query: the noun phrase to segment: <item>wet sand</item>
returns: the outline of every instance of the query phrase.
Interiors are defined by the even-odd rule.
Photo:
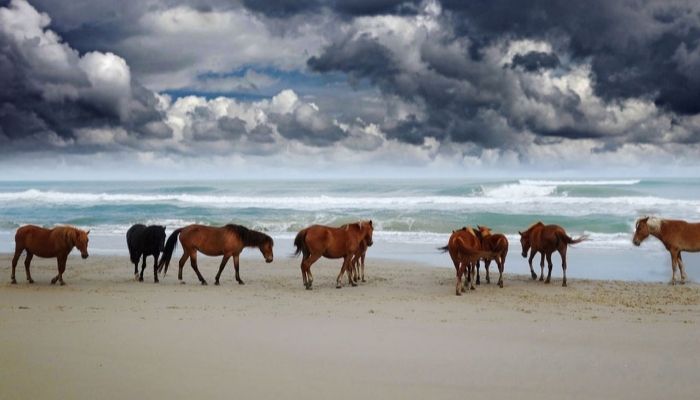
[[[278,256],[273,264],[242,259],[243,287],[234,282],[231,264],[224,272],[221,286],[212,285],[219,259],[200,257],[200,269],[211,285],[200,286],[188,265],[185,270],[185,285],[178,284],[176,267],[155,285],[151,266],[146,270],[144,283],[134,281],[127,257],[90,257],[87,261],[71,255],[63,287],[48,284],[56,272],[55,260],[34,259],[32,270],[35,285],[26,284],[22,263],[17,270],[18,285],[10,285],[10,255],[0,255],[0,399],[83,398],[257,398],[468,398],[697,398],[700,387],[700,286],[570,279],[568,288],[561,288],[560,270],[550,285],[506,273],[504,289],[484,284],[463,296],[455,297],[453,270],[368,258],[367,282],[357,287],[334,288],[340,262],[323,260],[314,265],[314,291],[303,290],[298,260]]]

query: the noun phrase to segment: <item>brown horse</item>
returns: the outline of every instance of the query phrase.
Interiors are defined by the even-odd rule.
[[[360,279],[362,282],[366,282],[364,273],[365,267],[365,260],[366,252],[368,247],[366,241],[366,240],[361,241],[357,251],[353,258],[351,262],[352,266],[353,277],[353,281],[357,283]]]
[[[88,232],[69,226],[64,226],[48,229],[32,225],[21,226],[16,232],[15,239],[16,246],[12,264],[11,284],[16,284],[15,272],[17,263],[23,251],[27,252],[24,264],[26,272],[26,276],[29,283],[34,283],[30,273],[30,264],[34,255],[43,258],[57,258],[58,271],[58,275],[51,280],[51,284],[55,284],[58,281],[61,285],[65,285],[62,276],[65,270],[67,258],[74,247],[78,248],[83,259],[88,258]]]
[[[462,283],[462,278],[466,272],[467,285],[469,289],[474,290],[474,277],[476,268],[481,258],[481,243],[475,231],[470,227],[463,227],[463,228],[452,232],[447,245],[437,249],[449,253],[455,268],[457,281],[456,285],[457,295],[465,291],[464,285]]]
[[[677,266],[680,270],[681,276],[680,284],[684,284],[687,277],[681,255],[681,251],[696,252],[700,251],[700,223],[690,223],[680,220],[671,220],[652,217],[645,217],[637,220],[635,233],[633,239],[634,245],[639,246],[649,235],[653,235],[660,240],[671,254],[672,268],[672,277],[671,284],[676,284],[676,272]]]
[[[522,257],[527,257],[528,250],[530,250],[530,255],[528,260],[533,280],[537,278],[532,266],[532,260],[537,252],[541,252],[541,259],[540,264],[541,268],[540,281],[543,281],[544,259],[546,257],[548,265],[548,275],[544,283],[550,283],[552,268],[551,256],[554,251],[558,251],[562,259],[563,281],[562,286],[567,286],[566,279],[566,271],[567,265],[566,256],[568,245],[576,244],[588,239],[586,235],[573,239],[567,235],[564,229],[557,225],[544,225],[541,221],[532,225],[525,232],[519,232],[522,249]]]
[[[481,240],[482,250],[493,252],[500,254],[496,261],[499,271],[499,275],[498,286],[503,288],[503,277],[504,265],[508,250],[509,244],[507,238],[502,234],[496,234],[492,233],[489,227],[477,225],[478,230],[477,233]],[[490,283],[489,268],[492,259],[485,260],[486,280],[487,284]],[[476,282],[478,286],[480,284],[479,267],[477,263],[477,271]]]
[[[219,285],[220,277],[229,258],[233,258],[236,280],[241,286],[245,283],[240,279],[239,268],[239,255],[245,247],[257,247],[261,252],[267,263],[271,263],[273,259],[273,238],[263,233],[249,229],[241,225],[229,224],[222,227],[212,227],[194,224],[174,230],[168,239],[158,269],[159,273],[164,268],[163,276],[166,274],[178,236],[184,253],[179,262],[178,278],[183,284],[182,277],[183,267],[189,257],[191,266],[202,285],[207,285],[206,281],[199,272],[197,264],[197,251],[209,256],[224,256],[215,279],[215,284]]]
[[[311,265],[321,257],[333,259],[343,258],[344,260],[339,274],[336,281],[336,288],[340,288],[342,275],[347,271],[350,285],[356,286],[352,276],[352,260],[357,254],[362,242],[368,246],[372,246],[373,225],[371,220],[344,225],[338,228],[319,225],[313,225],[302,230],[298,233],[294,241],[296,248],[294,256],[302,255],[301,267],[303,283],[307,290],[312,290],[313,276],[310,269]]]

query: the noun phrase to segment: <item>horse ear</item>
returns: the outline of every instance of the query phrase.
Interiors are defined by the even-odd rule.
[[[520,231],[518,231],[519,235],[522,236],[523,236],[523,233]]]
[[[91,230],[88,230],[86,233],[86,235],[89,235]]]
[[[373,223],[371,219],[369,221],[369,225],[372,226],[373,226]]]

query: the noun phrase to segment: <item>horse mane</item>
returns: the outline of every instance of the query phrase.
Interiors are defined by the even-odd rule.
[[[274,243],[272,238],[268,235],[261,232],[255,231],[241,225],[233,224],[228,224],[224,227],[229,231],[236,234],[241,240],[245,246],[260,246],[268,242]]]
[[[78,237],[78,229],[72,226],[58,226],[53,229],[65,240],[65,242],[68,246],[72,246],[76,244]]]
[[[649,227],[649,231],[653,233],[659,232],[661,228],[661,224],[665,221],[661,218],[656,217],[652,216],[649,216],[647,220],[647,226]]]
[[[539,226],[544,225],[542,221],[537,221],[539,222],[534,223],[527,228],[523,233],[529,232],[530,231],[537,226]]]

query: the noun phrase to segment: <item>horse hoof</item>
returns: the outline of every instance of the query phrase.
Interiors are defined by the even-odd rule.
[[[186,282],[184,281],[180,281],[181,286],[182,285],[186,284]]]
[[[475,290],[475,288],[476,287],[472,286],[471,285],[470,290]]]
[[[65,286],[65,282],[64,281],[60,281],[60,286]]]
[[[567,283],[565,282],[563,282],[562,285],[562,287],[567,287]]]
[[[548,279],[544,281],[545,284],[549,284],[550,282],[550,280]]]
[[[12,279],[11,282],[11,284],[17,284],[17,283],[16,279]]]
[[[201,283],[201,285],[206,286],[207,284],[208,283],[204,280],[202,280]]]
[[[306,290],[310,290],[308,291],[312,290],[312,287],[311,286],[306,286]]]
[[[343,287],[340,285],[336,285],[336,289],[339,289]]]
[[[154,280],[154,283],[159,283],[159,280]]]
[[[360,281],[364,283],[367,281],[364,279],[363,279]]]
[[[30,284],[34,284],[34,280],[33,279],[29,279],[28,282]]]
[[[534,273],[532,273],[531,276],[533,280],[536,280],[537,279],[537,275]]]
[[[240,281],[237,281],[239,285],[244,285],[245,284],[242,280],[238,280]]]
[[[215,281],[215,285],[219,286],[220,284],[220,282],[219,281]]]
[[[460,291],[456,291],[456,296],[461,296],[462,295]]]
[[[138,281],[141,282],[145,281],[144,280],[142,277],[139,277]]]
[[[51,282],[52,286],[53,285],[57,282],[57,279],[52,279]]]

